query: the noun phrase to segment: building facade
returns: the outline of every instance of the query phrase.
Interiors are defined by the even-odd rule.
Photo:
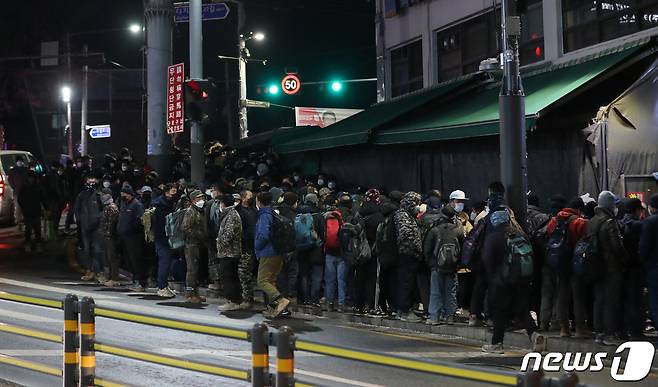
[[[477,71],[481,60],[498,57],[500,42],[501,0],[377,0],[377,9],[378,101],[387,100]],[[521,16],[522,30],[520,45],[520,57],[522,66],[538,66],[565,61],[593,54],[621,44],[626,41],[634,40],[658,34],[658,0],[526,0],[527,8]]]

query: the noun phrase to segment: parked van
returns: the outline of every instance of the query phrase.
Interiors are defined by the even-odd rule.
[[[9,183],[8,176],[10,169],[14,167],[16,163],[16,159],[21,155],[25,161],[26,166],[33,162],[37,165],[36,170],[39,174],[44,172],[43,166],[29,151],[9,150],[0,150],[0,224],[5,225],[10,225],[15,222],[13,209],[15,197]]]

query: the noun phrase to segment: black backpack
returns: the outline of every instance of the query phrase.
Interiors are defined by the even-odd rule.
[[[455,228],[458,228],[454,223],[445,222],[434,225],[431,229],[436,227],[438,230],[438,237],[436,240],[432,250],[432,256],[436,261],[436,267],[442,272],[455,272],[460,262],[460,249],[461,251],[459,240],[455,235]]]
[[[569,225],[576,216],[571,216],[565,219],[563,218],[557,218],[556,225],[546,244],[546,248],[545,252],[546,262],[551,268],[556,269],[565,267],[569,262],[572,255],[572,248],[569,243],[569,233],[568,231]]]
[[[377,255],[381,267],[386,267],[394,265],[398,262],[397,236],[393,219],[394,214],[390,214],[384,221],[378,225],[377,229],[375,245],[374,249]]]
[[[588,283],[592,283],[601,277],[604,261],[600,249],[598,237],[600,228],[587,233],[584,237],[579,240],[574,249],[572,263],[572,271],[575,276]],[[611,218],[605,222],[613,221]]]
[[[461,265],[467,268],[471,268],[479,257],[480,250],[483,242],[487,223],[489,222],[488,216],[482,219],[470,233],[466,237],[463,244],[461,252]]]
[[[281,215],[274,210],[272,210],[273,221],[271,231],[271,241],[275,251],[280,254],[287,254],[295,251],[296,247],[296,234],[294,224],[295,223],[288,218]]]
[[[339,235],[339,239],[341,246],[342,256],[350,265],[358,265],[367,262],[371,257],[371,252],[365,232],[365,227],[359,224],[346,223],[340,228]]]
[[[534,260],[532,246],[528,239],[524,234],[513,231],[507,232],[505,257],[503,260],[501,275],[504,284],[524,284],[528,283],[532,280],[534,272]]]

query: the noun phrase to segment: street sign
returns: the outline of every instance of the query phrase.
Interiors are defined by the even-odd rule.
[[[240,106],[242,107],[263,108],[270,108],[270,102],[265,101],[251,100],[248,99],[240,101]]]
[[[295,74],[288,74],[284,76],[281,82],[281,87],[284,93],[290,95],[294,95],[300,91],[301,83],[300,78]]]
[[[204,21],[209,20],[219,20],[226,19],[230,13],[230,9],[226,3],[214,3],[210,4],[202,4],[202,18]],[[180,3],[178,4],[174,4],[175,8],[175,12],[174,21],[177,23],[184,23],[189,22],[189,3]]]
[[[180,133],[184,131],[184,100],[183,96],[184,72],[184,63],[180,63],[168,67],[167,74],[167,133],[169,134]]]
[[[89,133],[89,135],[92,139],[105,138],[110,138],[111,136],[111,128],[109,124],[107,125],[99,125],[91,126],[87,125],[86,128]]]

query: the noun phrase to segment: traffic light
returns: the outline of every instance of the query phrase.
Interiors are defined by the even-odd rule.
[[[268,90],[269,94],[273,95],[277,95],[279,93],[280,89],[278,85],[275,84],[271,84],[273,85],[268,86]]]
[[[331,81],[330,87],[332,92],[337,93],[341,92],[341,91],[343,87],[342,83],[338,81],[333,81],[332,83]]]
[[[185,83],[185,116],[188,121],[199,122],[207,120],[208,116],[209,89],[210,85],[207,80],[187,80]]]

